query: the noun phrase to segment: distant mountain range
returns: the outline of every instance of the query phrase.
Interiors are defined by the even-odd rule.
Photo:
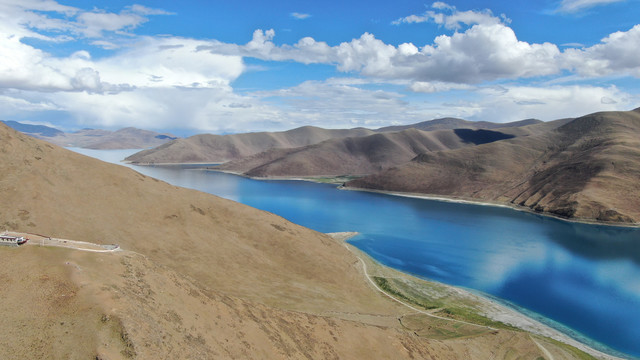
[[[170,134],[163,134],[151,131],[129,127],[114,131],[95,129],[84,129],[74,132],[67,133],[55,128],[41,125],[34,125],[26,124],[14,121],[2,121],[11,128],[29,135],[52,143],[64,147],[76,147],[94,149],[141,149],[158,146],[169,141],[177,139],[178,138]]]
[[[364,136],[330,139],[316,144],[286,149],[274,149],[223,164],[218,168],[255,177],[271,177],[275,176],[292,177],[304,177],[371,174],[393,166],[405,163],[421,153],[452,149],[514,137],[515,136],[497,131],[464,129],[452,130],[442,130],[430,132],[413,129],[409,129],[396,132],[378,133]]]
[[[518,127],[542,123],[542,120],[533,119],[529,119],[507,123],[496,123],[484,121],[470,121],[457,118],[441,118],[427,121],[414,124],[398,126],[390,126],[381,128],[375,131],[382,132],[386,132],[399,131],[409,129],[417,129],[425,131],[443,130],[448,129],[450,130],[463,128],[472,129],[492,129],[510,127]]]
[[[592,114],[569,121],[565,120],[559,121],[562,125],[537,135],[517,137],[476,146],[439,152],[424,152],[405,164],[346,183],[346,188],[357,188],[426,194],[511,204],[566,218],[628,223],[640,222],[640,109],[627,112],[605,112]]]
[[[342,130],[331,130],[310,126],[306,126],[283,132],[263,132],[223,135],[217,135],[207,134],[197,135],[184,139],[178,139],[153,149],[145,150],[130,156],[126,160],[135,163],[147,164],[158,163],[219,163],[242,158],[267,150],[277,148],[293,148],[318,143],[322,141],[334,138],[356,137],[373,134],[372,130],[361,128]]]
[[[356,176],[361,177],[344,184],[346,188],[425,194],[507,204],[565,218],[620,223],[638,223],[640,217],[640,109],[627,112],[606,112],[548,122],[531,119],[504,124],[485,122],[474,122],[453,118],[436,119],[411,125],[370,129],[329,130],[312,127],[305,127],[283,132],[228,135],[200,135],[178,140],[130,156],[127,160],[137,163],[223,163],[218,169],[255,177],[321,177]]]
[[[282,132],[263,132],[223,135],[202,134],[183,139],[179,139],[153,149],[149,149],[129,156],[126,161],[141,164],[174,163],[221,163],[240,159],[274,149],[283,154],[282,149],[293,149],[317,144],[327,140],[336,139],[354,138],[409,129],[428,130],[450,130],[463,127],[469,129],[493,129],[503,127],[519,127],[541,121],[535,120],[527,120],[513,123],[503,124],[484,122],[477,123],[460,119],[446,118],[405,126],[398,130],[390,127],[373,130],[364,128],[344,129],[326,129],[310,126],[306,126]],[[264,159],[276,156],[275,154],[267,154]],[[377,139],[385,138],[378,135]]]

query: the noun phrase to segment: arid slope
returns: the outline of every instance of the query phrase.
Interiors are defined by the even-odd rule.
[[[475,329],[466,336],[421,336],[398,321],[411,311],[379,293],[365,280],[359,260],[341,244],[326,236],[290,223],[280,217],[203,193],[180,188],[144,176],[129,169],[91,159],[16,132],[0,124],[0,195],[5,205],[0,210],[0,228],[104,244],[118,243],[124,251],[105,253],[91,253],[70,249],[39,247],[36,242],[19,248],[0,247],[0,280],[2,284],[0,319],[0,337],[0,358],[56,359],[83,358],[102,359],[161,358],[182,359],[249,358],[309,359],[414,358],[433,359],[541,357],[548,350],[558,358],[577,358],[575,351],[546,340],[543,351],[528,333],[505,330]],[[416,313],[410,316],[421,327],[437,326],[433,319]]]
[[[640,114],[640,110],[625,112],[609,112],[597,113],[578,118],[546,133],[506,140],[464,149],[422,154],[409,163],[387,171],[347,183],[347,187],[441,195],[520,205],[536,211],[573,219],[592,220],[631,223],[640,222]]]
[[[145,150],[130,156],[125,160],[135,163],[147,164],[152,163],[212,163],[228,161],[255,154],[273,148],[291,148],[313,144],[329,139],[370,134],[374,131],[362,128],[343,130],[330,130],[310,126],[306,126],[283,132],[264,132],[222,135],[203,134],[176,140],[153,149]]]
[[[106,244],[117,243],[126,249],[145,254],[158,263],[169,266],[206,284],[229,293],[256,299],[265,303],[303,310],[326,311],[326,304],[333,302],[337,296],[344,296],[344,309],[377,306],[367,300],[370,290],[354,270],[353,257],[342,247],[320,234],[288,222],[278,216],[199,192],[175,187],[120,166],[104,163],[31,138],[0,125],[0,195],[6,205],[0,209],[0,227],[66,238]]]
[[[275,149],[220,165],[220,169],[257,177],[283,176],[288,177],[299,177],[373,174],[387,168],[405,163],[421,153],[451,149],[513,137],[514,136],[496,131],[463,129],[428,132],[414,129],[409,129],[397,132],[378,133],[372,135],[328,140],[317,144],[291,149]]]

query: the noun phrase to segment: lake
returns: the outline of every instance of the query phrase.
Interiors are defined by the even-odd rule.
[[[599,350],[625,357],[640,357],[640,230],[636,229],[572,223],[506,208],[419,199],[364,192],[339,190],[333,185],[296,181],[259,181],[222,173],[178,166],[142,167],[127,165],[142,173],[177,185],[210,193],[277,214],[295,223],[323,232],[357,231],[361,234],[349,242],[384,264],[411,274],[484,293],[509,303],[530,315],[539,318]],[[81,149],[71,149],[115,164],[136,150],[101,151]]]

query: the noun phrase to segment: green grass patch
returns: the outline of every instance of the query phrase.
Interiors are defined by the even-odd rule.
[[[383,290],[387,293],[399,299],[404,301],[421,307],[427,310],[439,308],[441,304],[431,302],[425,299],[416,299],[415,297],[406,295],[405,292],[400,291],[394,286],[389,282],[387,278],[374,276],[373,278],[377,285]]]
[[[316,177],[310,178],[310,180],[321,183],[340,184],[345,183],[347,182],[362,177],[360,176],[342,175],[344,176],[326,177]]]
[[[552,343],[557,346],[562,348],[571,353],[578,359],[583,360],[597,360],[597,358],[577,348],[559,341],[551,338],[546,338],[544,339]]]
[[[521,329],[498,321],[492,320],[480,314],[471,307],[461,301],[451,300],[446,297],[429,296],[423,291],[417,289],[418,285],[383,277],[373,276],[374,282],[384,291],[390,295],[406,303],[418,306],[426,310],[442,308],[443,309],[435,313],[437,315],[467,322],[499,329],[504,329],[518,331],[522,331]],[[441,290],[438,286],[434,284],[434,289],[437,294]]]
[[[473,323],[498,329],[504,329],[516,331],[523,331],[518,328],[498,321],[492,320],[484,316],[479,314],[471,309],[460,307],[446,307],[435,314],[442,316]]]

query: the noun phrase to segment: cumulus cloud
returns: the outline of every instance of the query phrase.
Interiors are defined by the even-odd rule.
[[[614,74],[622,74],[640,77],[640,57],[637,50],[640,46],[640,24],[625,32],[618,31],[602,39],[600,43],[588,48],[578,49],[567,49],[564,53],[564,58],[565,66],[582,75],[587,76],[604,76]]]
[[[273,30],[256,30],[251,41],[245,45],[239,45],[219,43],[200,47],[199,50],[259,58],[265,60],[280,61],[291,60],[307,64],[320,63],[335,65],[340,72],[358,72],[364,75],[378,78],[465,83],[469,84],[500,79],[541,76],[557,73],[561,70],[558,60],[561,54],[557,46],[549,43],[533,44],[519,41],[511,28],[502,24],[491,25],[475,25],[464,32],[438,36],[432,44],[420,48],[410,43],[401,44],[397,47],[383,42],[370,33],[365,33],[359,38],[333,46],[307,37],[292,45],[277,46],[273,41],[275,34]]]
[[[131,45],[112,55],[96,61],[92,59],[89,52],[83,50],[66,57],[56,57],[21,41],[26,37],[30,37],[32,31],[23,24],[0,21],[0,28],[8,35],[0,37],[0,88],[36,91],[86,91],[98,93],[130,90],[137,87],[216,87],[218,83],[227,84],[237,78],[244,70],[244,64],[239,56],[222,55],[196,51],[197,47],[209,43],[190,39],[139,37],[134,40],[128,39]],[[115,16],[122,21],[109,24],[112,14],[94,12],[81,14],[77,17],[80,24],[85,20],[93,24],[88,34],[104,31],[107,25],[112,31],[136,24],[139,18],[135,16],[131,18]],[[93,44],[108,48],[116,48],[116,45],[108,41],[96,40]],[[59,9],[47,2],[49,8],[65,11],[72,11],[65,8]],[[146,8],[137,8],[137,11],[153,12]],[[96,20],[95,15],[107,17]]]
[[[505,17],[494,16],[490,11],[460,11],[445,2],[435,2],[426,14],[399,19],[400,23],[427,21],[452,31],[420,44],[407,43],[396,45],[385,43],[370,32],[333,46],[307,36],[292,44],[275,44],[275,30],[257,29],[245,45],[165,36],[137,36],[132,33],[152,16],[168,13],[135,4],[115,13],[94,9],[89,11],[61,5],[52,0],[24,0],[19,2],[0,0],[0,34],[0,68],[0,115],[56,111],[89,126],[136,126],[157,129],[179,126],[203,131],[224,132],[289,128],[309,124],[328,127],[381,126],[394,122],[410,123],[446,116],[499,121],[508,121],[531,117],[547,120],[576,115],[575,111],[621,110],[635,107],[637,99],[614,87],[573,86],[553,84],[544,88],[529,86],[483,87],[485,83],[561,74],[572,81],[590,77],[615,76],[640,76],[640,61],[636,49],[640,48],[640,25],[606,36],[595,46],[561,49],[550,43],[530,43],[519,40]],[[306,81],[290,88],[237,94],[231,85],[246,71],[245,57],[274,61],[292,61],[305,64],[328,64],[349,76],[319,81]],[[82,39],[111,52],[99,58],[92,57],[91,48],[63,57],[52,55],[26,42],[24,38],[36,38],[46,41],[68,41]],[[464,90],[450,92],[446,104],[437,93]]]
[[[558,9],[556,10],[559,12],[573,13],[589,8],[601,5],[625,1],[627,0],[562,0]]]
[[[335,46],[307,37],[292,45],[278,45],[274,44],[275,30],[255,30],[251,41],[244,45],[228,44],[215,42],[199,47],[198,51],[257,58],[269,61],[294,61],[306,64],[320,63],[334,65],[339,71],[357,73],[369,77],[381,79],[431,83],[477,84],[485,81],[530,78],[559,74],[567,71],[585,77],[595,77],[617,75],[640,77],[640,60],[635,49],[640,48],[640,24],[627,31],[620,31],[603,38],[600,43],[590,47],[559,49],[557,45],[549,43],[530,43],[519,40],[511,27],[501,23],[473,25],[465,31],[436,37],[431,44],[419,47],[411,43],[406,43],[395,46],[385,43],[369,33]],[[419,89],[420,85],[411,88]]]
[[[468,11],[458,11],[454,6],[441,2],[436,2],[432,4],[432,8],[440,11],[427,11],[421,15],[410,15],[393,21],[392,24],[397,25],[405,23],[416,23],[431,22],[443,26],[447,29],[461,29],[463,25],[469,26],[479,24],[490,25],[495,24],[508,23],[511,21],[505,16],[497,17],[488,9],[477,11],[470,10]]]
[[[243,45],[231,44],[215,41],[199,46],[196,50],[220,54],[257,58],[265,60],[278,61],[287,61],[291,60],[305,64],[320,63],[333,63],[333,57],[332,49],[327,43],[317,41],[310,37],[305,37],[299,40],[296,44],[292,45],[285,44],[278,47],[273,41],[276,32],[272,29],[266,30],[258,29],[254,31],[251,41]]]
[[[32,37],[49,41],[69,41],[76,37],[100,38],[104,36],[105,32],[114,33],[121,33],[131,31],[147,21],[149,15],[169,15],[170,13],[160,9],[154,9],[139,5],[128,6],[119,13],[108,12],[98,9],[87,11],[77,8],[63,5],[51,0],[24,0],[20,1],[0,0],[0,30],[11,30],[21,37]],[[59,36],[53,37],[39,33],[38,31],[60,32]],[[61,14],[66,18],[59,18]]]

